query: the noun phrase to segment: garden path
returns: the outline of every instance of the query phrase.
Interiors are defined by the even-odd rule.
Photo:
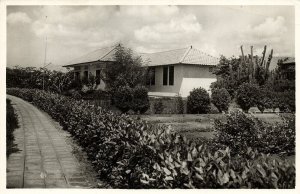
[[[72,146],[65,140],[70,136],[68,132],[61,130],[57,125],[48,115],[24,100],[13,96],[7,95],[7,98],[10,98],[18,116],[19,124],[19,128],[14,131],[15,141],[19,150],[17,153],[12,153],[7,160],[7,188],[88,188],[90,185],[85,175],[80,168],[78,161],[72,153]]]

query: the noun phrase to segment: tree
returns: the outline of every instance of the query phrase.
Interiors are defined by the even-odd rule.
[[[135,57],[131,49],[126,48],[121,45],[120,45],[116,47],[116,51],[114,57],[114,61],[113,63],[106,66],[105,75],[104,79],[108,90],[112,92],[116,91],[116,89],[120,87],[127,86],[131,88],[133,88],[139,85],[144,85],[145,83],[146,77],[146,73],[147,69],[146,68],[142,66],[143,62],[141,58],[142,57],[136,56]]]
[[[223,112],[221,111],[227,112],[229,107],[229,104],[231,100],[230,94],[228,92],[225,88],[220,88],[222,89],[214,89],[212,92],[211,98],[211,102],[216,106],[219,112]]]
[[[243,111],[247,113],[250,108],[256,105],[259,98],[259,89],[258,85],[249,83],[242,83],[244,84],[240,85],[237,91],[236,97],[236,101]]]
[[[262,114],[266,108],[267,109],[272,108],[272,102],[273,104],[272,98],[273,98],[272,96],[273,92],[269,89],[271,88],[264,87],[260,87],[259,90],[259,92],[256,104],[257,108],[261,111]]]

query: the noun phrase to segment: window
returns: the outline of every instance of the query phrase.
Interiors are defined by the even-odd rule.
[[[84,79],[88,79],[88,71],[84,71]]]
[[[209,72],[213,72],[213,67],[209,67]]]
[[[174,66],[169,66],[169,85],[174,85]]]
[[[80,72],[75,72],[75,79],[76,81],[80,79]]]
[[[86,66],[85,65],[84,70],[88,70],[88,66]]]
[[[168,80],[168,66],[164,66],[163,69],[163,85],[167,85],[168,83],[167,84]]]
[[[164,66],[163,69],[163,85],[174,85],[174,66]]]
[[[155,67],[150,67],[148,68],[147,77],[147,85],[153,86],[154,84],[155,86]]]
[[[97,85],[100,84],[100,80],[101,82],[100,76],[101,70],[96,70],[96,83]]]
[[[75,67],[74,68],[75,71],[80,71],[81,68],[79,67],[81,66],[77,67],[79,66]]]

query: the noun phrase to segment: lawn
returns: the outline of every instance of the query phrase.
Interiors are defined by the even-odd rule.
[[[225,120],[225,115],[221,114],[201,114],[197,115],[193,114],[184,114],[182,115],[178,114],[174,115],[166,114],[162,115],[141,115],[141,119],[145,120],[151,123],[169,125],[173,128],[176,132],[185,136],[189,139],[208,138],[212,138],[214,135],[214,120],[217,119]],[[271,123],[281,122],[281,118],[278,114],[268,113],[263,114],[258,113],[254,116],[266,122]]]

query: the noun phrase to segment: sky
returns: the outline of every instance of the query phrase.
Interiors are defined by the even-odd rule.
[[[120,43],[138,52],[149,53],[188,47],[191,45],[195,48],[214,56],[219,57],[223,55],[228,57],[241,55],[240,47],[243,44],[245,54],[250,53],[250,46],[254,46],[254,54],[261,55],[263,46],[267,45],[267,54],[273,48],[275,56],[295,56],[295,15],[293,6],[276,6],[272,5],[250,6],[223,6],[217,5],[178,6],[174,5],[144,6],[139,5],[133,6],[126,5],[121,6],[26,6],[7,6],[7,66],[12,67],[18,65],[24,67],[29,66],[42,67],[45,59],[46,36],[47,41],[46,64],[51,63],[49,69],[61,69],[61,66],[72,60],[97,49]]]

